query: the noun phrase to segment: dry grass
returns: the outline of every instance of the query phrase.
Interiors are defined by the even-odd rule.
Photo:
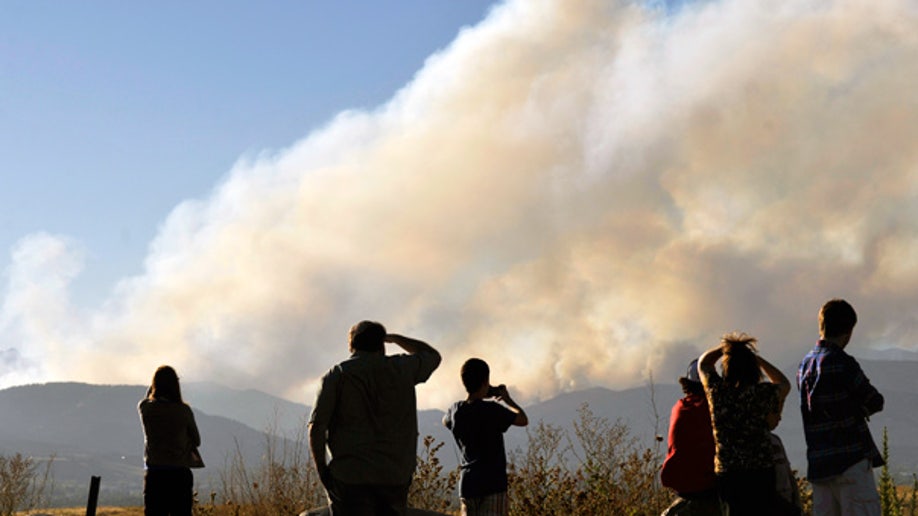
[[[60,516],[83,516],[87,513],[85,507],[76,507],[74,508],[65,508],[45,509],[37,511],[22,512],[18,512],[16,516],[35,516],[39,515]],[[143,516],[143,507],[99,507],[96,512],[96,516]]]
[[[672,495],[659,485],[657,478],[663,455],[655,442],[650,448],[642,446],[623,423],[596,416],[584,404],[571,434],[559,427],[540,423],[528,431],[529,441],[525,450],[511,454],[509,468],[510,515],[526,516],[531,514],[606,515],[641,516],[659,514],[669,503]]]

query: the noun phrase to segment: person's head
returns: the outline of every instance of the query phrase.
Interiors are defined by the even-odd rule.
[[[477,358],[470,358],[463,365],[460,372],[462,382],[467,392],[471,394],[480,390],[483,385],[489,385],[489,367],[485,361]]]
[[[685,395],[704,395],[704,388],[698,372],[698,359],[696,358],[689,363],[685,376],[678,379]]]
[[[156,399],[166,399],[170,401],[182,402],[181,392],[177,373],[173,368],[167,365],[162,365],[155,372],[151,384],[149,392],[149,398]]]
[[[823,305],[819,312],[819,325],[820,337],[826,339],[842,339],[849,338],[857,322],[857,316],[855,311],[851,305],[845,300],[836,298],[830,300]]]
[[[723,379],[726,386],[742,388],[751,386],[760,382],[762,375],[756,354],[756,339],[744,333],[730,333],[723,336],[721,343],[723,354],[722,361]]]
[[[349,332],[349,347],[353,351],[383,352],[385,348],[385,340],[387,333],[385,328],[382,324],[371,321],[362,321],[352,326]]]

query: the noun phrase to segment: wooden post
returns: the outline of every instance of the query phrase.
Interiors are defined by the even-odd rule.
[[[86,510],[86,516],[95,516],[98,500],[99,491],[100,487],[101,477],[97,476],[92,476]]]

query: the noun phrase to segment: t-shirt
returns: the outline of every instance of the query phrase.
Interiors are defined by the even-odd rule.
[[[459,490],[461,498],[476,498],[506,491],[508,487],[506,468],[506,457],[503,434],[513,424],[517,414],[499,403],[486,400],[460,401],[452,405],[444,418],[444,425],[451,430],[461,453]]]
[[[760,383],[743,389],[725,386],[722,379],[718,374],[710,374],[706,393],[710,407],[716,448],[715,455],[715,471],[719,473],[774,468],[774,455],[766,415],[780,411],[781,402],[777,385],[772,383]]]

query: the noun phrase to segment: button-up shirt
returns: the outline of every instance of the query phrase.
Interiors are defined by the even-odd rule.
[[[807,446],[808,479],[813,480],[826,479],[843,473],[846,469],[866,458],[875,467],[883,465],[882,458],[870,434],[866,421],[868,416],[883,409],[884,398],[870,383],[856,360],[835,344],[827,341],[821,341],[805,356],[798,370],[797,383]]]
[[[439,364],[440,358],[437,353],[423,352],[387,356],[382,353],[356,351],[349,358],[334,367],[324,376],[310,420],[313,430],[327,435],[327,445],[331,455],[329,466],[333,478],[348,484],[400,485],[409,483],[416,466],[418,432],[415,385],[426,381]]]

